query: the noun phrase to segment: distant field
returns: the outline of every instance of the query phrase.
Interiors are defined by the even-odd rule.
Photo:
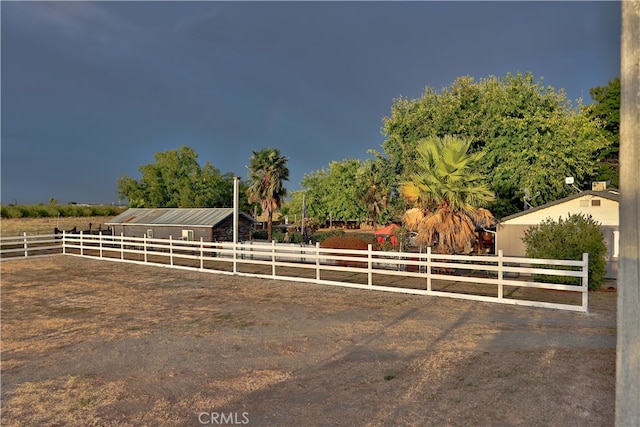
[[[88,217],[64,217],[56,218],[52,217],[46,218],[14,218],[8,219],[2,218],[0,222],[0,237],[20,235],[26,232],[29,234],[48,234],[53,233],[56,227],[62,230],[69,230],[76,226],[78,230],[88,230],[90,223],[95,230],[101,225],[105,228],[104,224],[115,216],[92,216]]]

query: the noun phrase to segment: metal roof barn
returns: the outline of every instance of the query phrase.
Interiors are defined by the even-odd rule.
[[[175,238],[189,240],[222,241],[232,240],[233,228],[233,208],[131,208],[104,224],[112,228],[114,234],[121,234],[132,237]],[[239,239],[246,240],[250,239],[251,227],[256,221],[244,212],[239,212]]]

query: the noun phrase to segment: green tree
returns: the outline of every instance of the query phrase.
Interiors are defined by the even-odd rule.
[[[374,229],[377,227],[378,223],[387,223],[391,218],[393,214],[392,203],[393,194],[392,189],[395,181],[386,171],[385,162],[377,160],[366,160],[359,171],[357,182],[359,188],[361,201],[368,213]]]
[[[469,153],[472,140],[446,136],[444,138],[432,137],[422,140],[416,148],[415,171],[410,175],[408,180],[401,183],[401,194],[414,207],[405,213],[405,224],[410,230],[418,233],[417,240],[421,245],[430,246],[435,244],[438,253],[456,253],[471,247],[476,237],[475,230],[478,225],[485,226],[494,221],[489,211],[480,207],[494,201],[494,195],[484,181],[483,175],[477,171],[477,166],[483,156],[481,152]]]
[[[595,121],[591,120],[570,102],[563,91],[556,92],[552,87],[544,87],[541,81],[535,82],[531,73],[492,77],[475,82],[472,77],[459,77],[451,86],[440,91],[427,87],[421,98],[411,100],[403,98],[395,99],[390,116],[383,119],[383,132],[387,138],[382,146],[391,168],[403,181],[416,171],[416,147],[423,138],[451,135],[471,139],[470,151],[486,153],[478,163],[497,199],[490,207],[495,214],[503,216],[520,210],[525,189],[541,195],[531,203],[539,205],[568,195],[572,189],[563,184],[565,176],[573,176],[578,183],[595,175],[597,154],[607,143]]]
[[[139,181],[125,174],[117,180],[117,191],[119,196],[128,199],[130,207],[180,207],[184,208],[201,207],[231,207],[233,202],[233,173],[223,174],[208,161],[202,169],[197,160],[198,156],[192,148],[183,146],[176,150],[172,150],[156,153],[154,157],[155,162],[140,166],[139,170],[141,174]],[[245,196],[241,195],[240,204],[241,208],[246,208],[248,204]]]
[[[581,260],[583,253],[589,253],[589,282],[588,286],[590,290],[596,290],[603,284],[605,279],[607,247],[604,242],[600,224],[589,215],[571,214],[565,219],[559,218],[557,222],[549,217],[538,225],[529,228],[522,239],[526,246],[526,256],[531,258]],[[555,282],[561,281],[555,275],[551,280]]]
[[[249,171],[249,186],[247,190],[248,200],[251,203],[260,203],[263,211],[267,213],[268,223],[268,240],[272,239],[273,212],[277,210],[282,206],[287,191],[282,182],[289,179],[289,170],[286,165],[289,158],[280,155],[279,149],[271,148],[266,148],[259,151],[254,151],[250,159]]]
[[[374,222],[385,221],[390,217],[388,206],[388,202],[390,198],[389,186],[384,179],[384,174],[380,171],[378,163],[372,160],[362,161],[358,159],[345,159],[341,161],[332,161],[328,167],[305,175],[301,183],[302,191],[292,193],[292,200],[287,204],[286,211],[290,216],[301,216],[302,194],[305,196],[308,217],[317,219],[322,225],[329,220],[345,221],[350,220],[361,220],[369,218]]]
[[[598,152],[598,168],[595,179],[610,182],[615,186],[619,186],[619,162],[620,106],[621,98],[620,79],[616,77],[613,81],[609,81],[607,86],[599,86],[590,89],[590,95],[594,102],[584,108],[587,116],[600,123],[604,136],[609,143]]]

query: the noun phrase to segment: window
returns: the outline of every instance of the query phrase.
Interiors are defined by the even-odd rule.
[[[193,230],[182,230],[182,238],[183,240],[192,241],[194,240],[194,234]]]
[[[619,256],[619,231],[615,230],[617,231],[613,231],[613,235],[614,239],[613,244],[613,258],[618,258]]]
[[[589,200],[583,199],[579,201],[579,206],[582,207],[588,207],[589,205]]]
[[[601,206],[601,200],[597,199],[593,199],[591,202],[591,206],[597,207],[595,206]]]

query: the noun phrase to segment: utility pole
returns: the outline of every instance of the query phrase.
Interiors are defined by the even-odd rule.
[[[622,13],[621,61],[620,155],[620,235],[619,246],[620,250],[617,294],[617,322],[616,397],[615,424],[619,427],[640,426],[640,223],[640,183],[637,176],[640,166],[640,1],[636,0],[621,1]]]
[[[234,185],[233,190],[234,188],[233,209],[233,240],[234,244],[238,243],[238,233],[239,203],[238,198],[239,200],[239,177],[234,176]]]
[[[303,194],[302,205],[302,213],[301,226],[302,242],[304,245],[305,241],[305,225],[306,209],[306,205],[305,194]]]

